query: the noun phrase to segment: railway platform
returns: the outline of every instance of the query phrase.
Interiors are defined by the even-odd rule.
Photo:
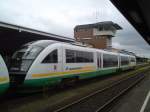
[[[149,71],[145,78],[133,88],[126,94],[123,96],[122,97],[117,103],[110,111],[111,112],[150,112],[150,69]]]

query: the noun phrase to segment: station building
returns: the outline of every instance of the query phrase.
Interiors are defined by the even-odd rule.
[[[102,49],[111,49],[112,47],[112,38],[115,37],[116,32],[117,30],[121,30],[123,28],[117,24],[110,21],[104,21],[106,22],[101,22],[90,24],[79,25],[75,26],[74,31],[74,36],[76,40],[76,41],[81,42],[85,44],[91,45],[92,47]]]

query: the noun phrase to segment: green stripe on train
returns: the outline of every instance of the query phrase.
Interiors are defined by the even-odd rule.
[[[114,69],[115,68],[111,69],[99,70],[93,72],[89,72],[77,74],[72,74],[70,75],[66,74],[68,75],[54,77],[46,78],[34,79],[26,80],[24,81],[24,85],[22,86],[29,87],[39,87],[49,85],[49,86],[53,85],[58,84],[62,81],[60,80],[64,78],[69,78],[77,76],[79,76],[79,79],[84,79],[100,76],[107,75],[113,73],[114,73],[118,70],[116,68]]]
[[[4,93],[5,91],[6,93],[6,89],[7,91],[9,87],[9,83],[2,83],[4,84],[0,84],[0,94]]]

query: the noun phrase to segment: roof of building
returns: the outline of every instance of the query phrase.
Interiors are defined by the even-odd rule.
[[[103,22],[99,22],[91,24],[78,25],[74,28],[75,30],[78,29],[93,28],[108,28],[113,27],[117,29],[115,30],[120,30],[123,28],[117,24],[112,22],[113,21],[105,21]]]
[[[42,31],[29,28],[17,25],[7,23],[3,22],[0,22],[0,52],[2,54],[9,55],[11,54],[17,49],[24,44],[32,41],[41,40],[55,40],[65,42],[73,42],[76,40],[73,38],[69,38],[67,37],[54,34]]]

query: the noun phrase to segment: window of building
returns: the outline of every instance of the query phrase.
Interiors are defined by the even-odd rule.
[[[103,65],[104,69],[106,67],[117,67],[118,65],[118,56],[117,55],[103,54]]]
[[[58,51],[56,50],[54,50],[47,56],[46,57],[42,62],[43,63],[57,63],[58,61]]]
[[[78,29],[76,27],[75,32],[78,32]]]
[[[101,31],[103,30],[103,27],[98,27],[98,30]]]
[[[66,49],[66,63],[92,63],[93,61],[93,53],[92,52],[88,52],[82,51],[72,50]]]
[[[121,56],[121,65],[128,65],[129,63],[129,58],[126,56]]]

